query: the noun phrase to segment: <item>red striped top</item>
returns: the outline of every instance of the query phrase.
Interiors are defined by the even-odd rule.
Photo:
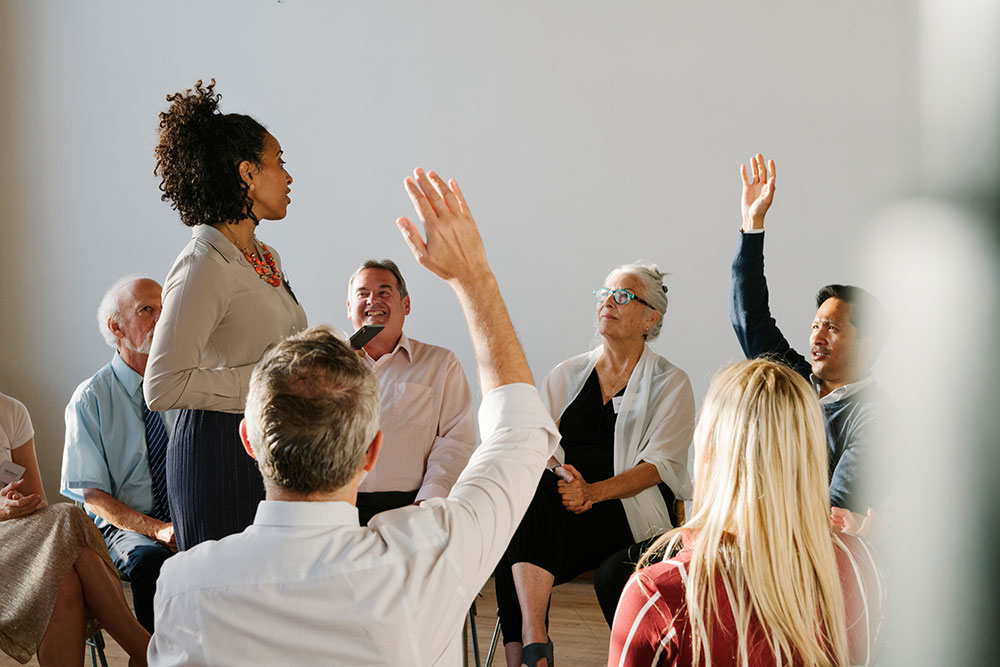
[[[691,552],[685,548],[675,558],[651,566],[632,576],[622,594],[614,619],[608,663],[609,667],[687,666],[692,664],[691,645],[685,603],[685,588]],[[834,546],[844,593],[851,664],[865,666],[873,664],[881,625],[884,603],[884,591],[881,573],[872,547],[856,535],[842,534],[834,537]],[[717,582],[718,602],[721,618],[711,629],[711,653],[713,667],[734,667],[738,664],[737,645],[733,616],[721,578]],[[751,627],[749,640],[751,665],[775,665],[774,654],[759,628]]]

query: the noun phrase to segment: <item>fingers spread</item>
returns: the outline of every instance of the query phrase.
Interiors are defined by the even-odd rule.
[[[451,189],[439,175],[435,171],[431,171],[427,174],[432,181],[437,191],[442,197],[449,211],[453,213],[458,213],[460,209],[460,205],[458,200],[455,196]]]
[[[402,234],[404,239],[418,263],[423,265],[427,255],[426,245],[421,237],[419,232],[414,224],[405,217],[401,217],[396,220],[396,224]]]
[[[414,172],[417,183],[422,191],[434,212],[439,216],[449,212],[448,207],[426,173],[422,168],[417,168]]]
[[[449,182],[451,189],[454,193],[459,203],[461,212],[467,214],[469,210],[467,202],[456,179],[451,179]]]
[[[774,160],[773,159],[768,161],[768,178],[769,182],[774,182],[776,176],[776,172]]]
[[[411,177],[407,177],[404,181],[405,188],[421,220],[425,223],[436,218],[436,213],[422,190]]]
[[[750,181],[748,179],[747,172],[745,164],[741,163],[740,168],[740,174],[742,182],[745,187],[750,185]]]

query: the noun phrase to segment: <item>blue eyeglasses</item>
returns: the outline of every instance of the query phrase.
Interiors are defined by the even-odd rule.
[[[625,289],[620,289],[612,290],[608,288],[601,288],[593,291],[593,293],[598,303],[602,303],[606,301],[609,296],[613,298],[614,302],[619,305],[626,305],[629,301],[634,300],[646,306],[651,309],[656,310],[656,308],[646,301],[636,295],[632,291]]]

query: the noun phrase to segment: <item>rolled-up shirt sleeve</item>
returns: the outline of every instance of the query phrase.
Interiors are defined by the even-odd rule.
[[[685,373],[678,372],[675,378],[664,387],[657,399],[655,416],[647,431],[647,438],[638,452],[638,459],[655,465],[660,478],[674,493],[678,499],[690,499],[692,490],[687,470],[688,451],[692,440],[695,418],[695,403],[690,381]]]
[[[80,490],[86,488],[95,488],[112,495],[116,493],[107,463],[100,427],[99,407],[95,396],[85,389],[78,389],[65,409],[66,430],[61,475],[61,495],[83,502]]]
[[[551,417],[543,405],[534,386],[526,384],[510,384],[494,389],[484,397],[479,410],[480,431],[483,439],[445,501],[448,511],[446,517],[448,533],[452,542],[461,542],[454,554],[460,554],[456,567],[465,572],[465,579],[471,582],[484,581],[490,574],[499,560],[533,496],[546,462],[559,442],[559,433]],[[441,501],[431,500],[432,505]]]

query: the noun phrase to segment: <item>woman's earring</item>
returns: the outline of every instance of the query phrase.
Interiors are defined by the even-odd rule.
[[[254,184],[251,183],[249,186],[249,190],[252,191],[253,191],[254,187]]]

